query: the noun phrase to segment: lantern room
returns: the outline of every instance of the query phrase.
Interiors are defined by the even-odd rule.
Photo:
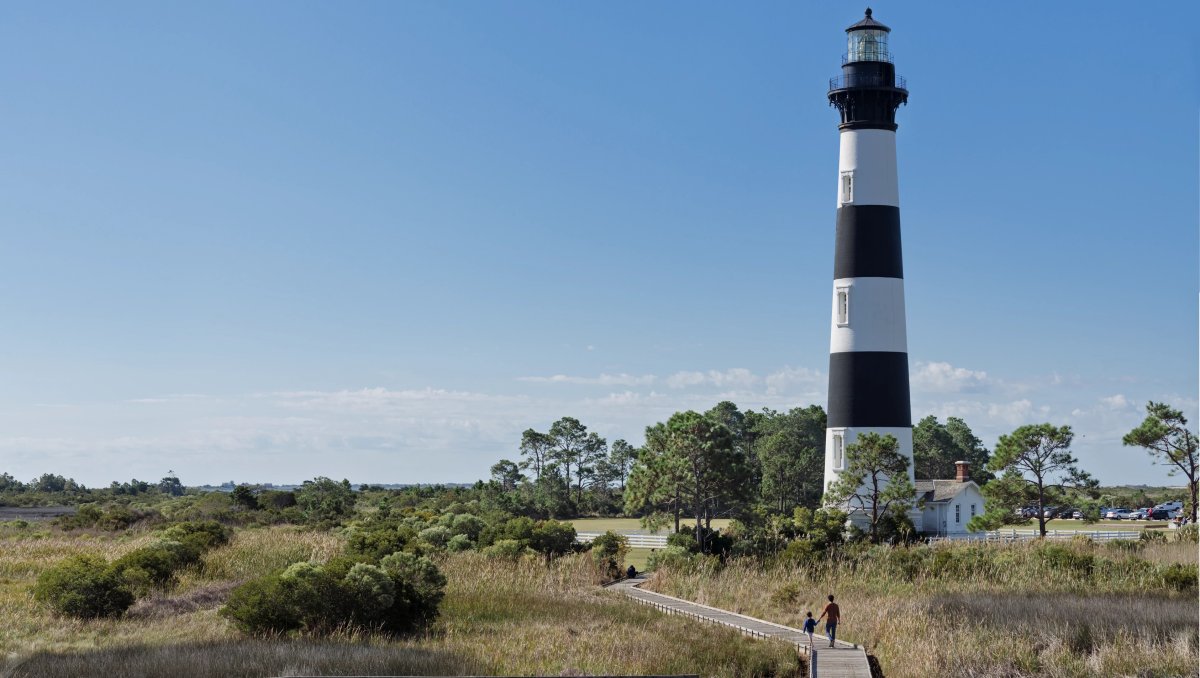
[[[863,19],[857,23],[847,28],[848,40],[847,52],[844,58],[844,63],[871,61],[878,62],[891,62],[892,58],[888,50],[888,36],[890,29],[885,25],[873,19],[871,9],[867,8]]]

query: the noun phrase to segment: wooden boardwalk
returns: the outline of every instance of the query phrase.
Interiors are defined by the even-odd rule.
[[[829,648],[827,639],[819,633],[814,635],[814,646],[810,647],[807,635],[798,629],[684,600],[663,594],[643,590],[639,587],[646,579],[639,577],[611,584],[609,588],[620,592],[640,603],[652,606],[668,614],[681,614],[698,620],[730,627],[753,637],[778,639],[793,645],[801,653],[808,657],[811,678],[870,678],[872,674],[865,650],[857,645],[838,641],[835,648]]]

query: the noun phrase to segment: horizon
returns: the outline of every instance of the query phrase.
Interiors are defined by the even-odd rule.
[[[288,470],[303,479],[388,477],[407,484],[458,483],[518,454],[520,433],[570,415],[601,436],[641,445],[643,429],[684,409],[703,411],[726,399],[746,409],[826,406],[838,129],[824,92],[863,4],[801,6],[776,1],[754,6],[364,3],[351,13],[336,6],[215,4],[165,7],[147,3],[7,6],[0,34],[12,57],[0,65],[4,118],[0,214],[8,246],[0,252],[6,332],[0,338],[0,470],[23,480],[53,472],[95,488],[117,479],[176,476],[199,485]],[[913,419],[961,417],[991,451],[999,436],[1027,423],[1071,424],[1080,465],[1101,480],[1160,486],[1178,479],[1120,438],[1144,419],[1147,400],[1166,402],[1197,422],[1200,217],[1198,47],[1185,28],[1200,8],[1178,2],[1167,15],[1117,5],[998,7],[872,2],[911,94],[897,131]]]

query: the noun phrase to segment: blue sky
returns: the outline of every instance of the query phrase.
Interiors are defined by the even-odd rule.
[[[640,443],[645,425],[726,399],[752,409],[825,404],[838,135],[824,92],[845,48],[843,28],[862,17],[862,3],[190,3],[6,3],[0,10],[0,467],[21,478],[52,470],[91,484],[176,471],[189,485],[227,480],[293,482],[321,474],[363,482],[472,481],[500,457],[514,457],[521,430],[573,415],[602,435]],[[970,4],[884,2],[874,15],[893,28],[891,47],[912,99],[899,113],[898,144],[914,415],[962,416],[988,444],[1022,423],[1072,424],[1083,465],[1106,482],[1166,482],[1165,470],[1119,443],[1150,399],[1167,400],[1197,418],[1198,81],[1195,4],[1169,2],[1144,11],[1116,2]]]

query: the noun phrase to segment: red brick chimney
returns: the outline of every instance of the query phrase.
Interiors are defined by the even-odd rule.
[[[968,462],[964,461],[955,461],[956,469],[956,476],[955,480],[960,483],[969,481]]]

